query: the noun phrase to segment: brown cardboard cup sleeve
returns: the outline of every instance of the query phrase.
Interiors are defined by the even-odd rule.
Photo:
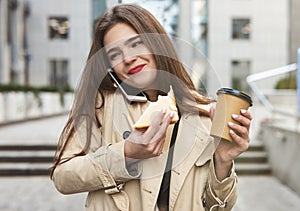
[[[228,88],[222,88],[217,91],[217,99],[216,108],[214,113],[214,117],[213,117],[211,130],[210,132],[211,136],[225,140],[229,141],[233,141],[229,133],[229,131],[228,122],[232,122],[238,124],[240,124],[232,118],[232,114],[240,114],[241,109],[245,109],[246,111],[251,105],[252,107],[252,101],[251,97],[243,92],[234,89]]]

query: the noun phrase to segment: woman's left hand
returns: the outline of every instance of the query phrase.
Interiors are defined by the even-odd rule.
[[[228,171],[230,170],[233,160],[237,158],[240,154],[244,152],[248,149],[250,140],[249,135],[249,131],[251,123],[252,117],[248,110],[241,110],[239,114],[232,114],[232,118],[238,122],[239,124],[234,123],[229,121],[228,125],[230,129],[230,135],[234,142],[230,142],[225,140],[220,140],[214,155],[215,159],[216,174],[218,178],[224,178],[225,175],[228,175]]]

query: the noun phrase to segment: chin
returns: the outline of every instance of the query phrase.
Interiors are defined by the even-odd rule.
[[[150,87],[152,87],[152,83],[149,84],[145,82],[144,84],[142,81],[138,81],[140,82],[132,83],[131,85],[141,90],[146,90]]]
[[[155,84],[156,78],[156,73],[152,71],[142,71],[142,72],[132,75],[131,78],[130,83],[135,87],[140,88],[138,89],[143,89],[147,88],[151,86],[153,87],[154,82]]]

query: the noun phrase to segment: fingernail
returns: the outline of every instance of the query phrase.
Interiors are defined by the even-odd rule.
[[[172,119],[174,116],[174,112],[172,112],[169,114]]]
[[[165,109],[162,109],[162,113],[165,114],[167,110],[168,109],[163,108]]]
[[[229,130],[230,135],[231,134],[235,134],[233,130]]]
[[[245,109],[241,109],[241,113],[244,114],[246,113],[246,110]]]
[[[233,126],[235,124],[231,122],[228,122],[229,127],[230,126]]]
[[[236,114],[232,114],[232,116],[234,119],[238,117],[238,115]]]

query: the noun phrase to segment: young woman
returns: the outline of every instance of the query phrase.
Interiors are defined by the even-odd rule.
[[[236,200],[236,177],[233,160],[248,148],[249,142],[249,129],[251,121],[251,114],[244,110],[233,116],[240,124],[229,124],[234,142],[218,141],[209,136],[209,132],[211,124],[211,112],[199,109],[199,105],[207,105],[211,103],[211,99],[197,92],[186,70],[178,58],[171,41],[159,22],[146,10],[138,6],[126,4],[121,4],[106,12],[100,19],[95,30],[94,40],[89,54],[87,64],[82,76],[68,121],[62,132],[59,142],[51,177],[56,187],[61,193],[68,194],[83,192],[88,192],[86,203],[86,210],[128,210],[132,211],[167,210],[231,210]],[[133,128],[134,123],[138,120],[151,101],[156,101],[159,95],[166,95],[170,88],[170,84],[173,88],[180,116],[180,120],[174,125],[170,123],[174,113],[167,115],[165,109],[156,115],[147,129],[138,130]],[[148,102],[128,102],[107,73],[110,67],[124,83],[143,91],[147,97]],[[171,142],[168,152],[163,151],[165,142]]]

